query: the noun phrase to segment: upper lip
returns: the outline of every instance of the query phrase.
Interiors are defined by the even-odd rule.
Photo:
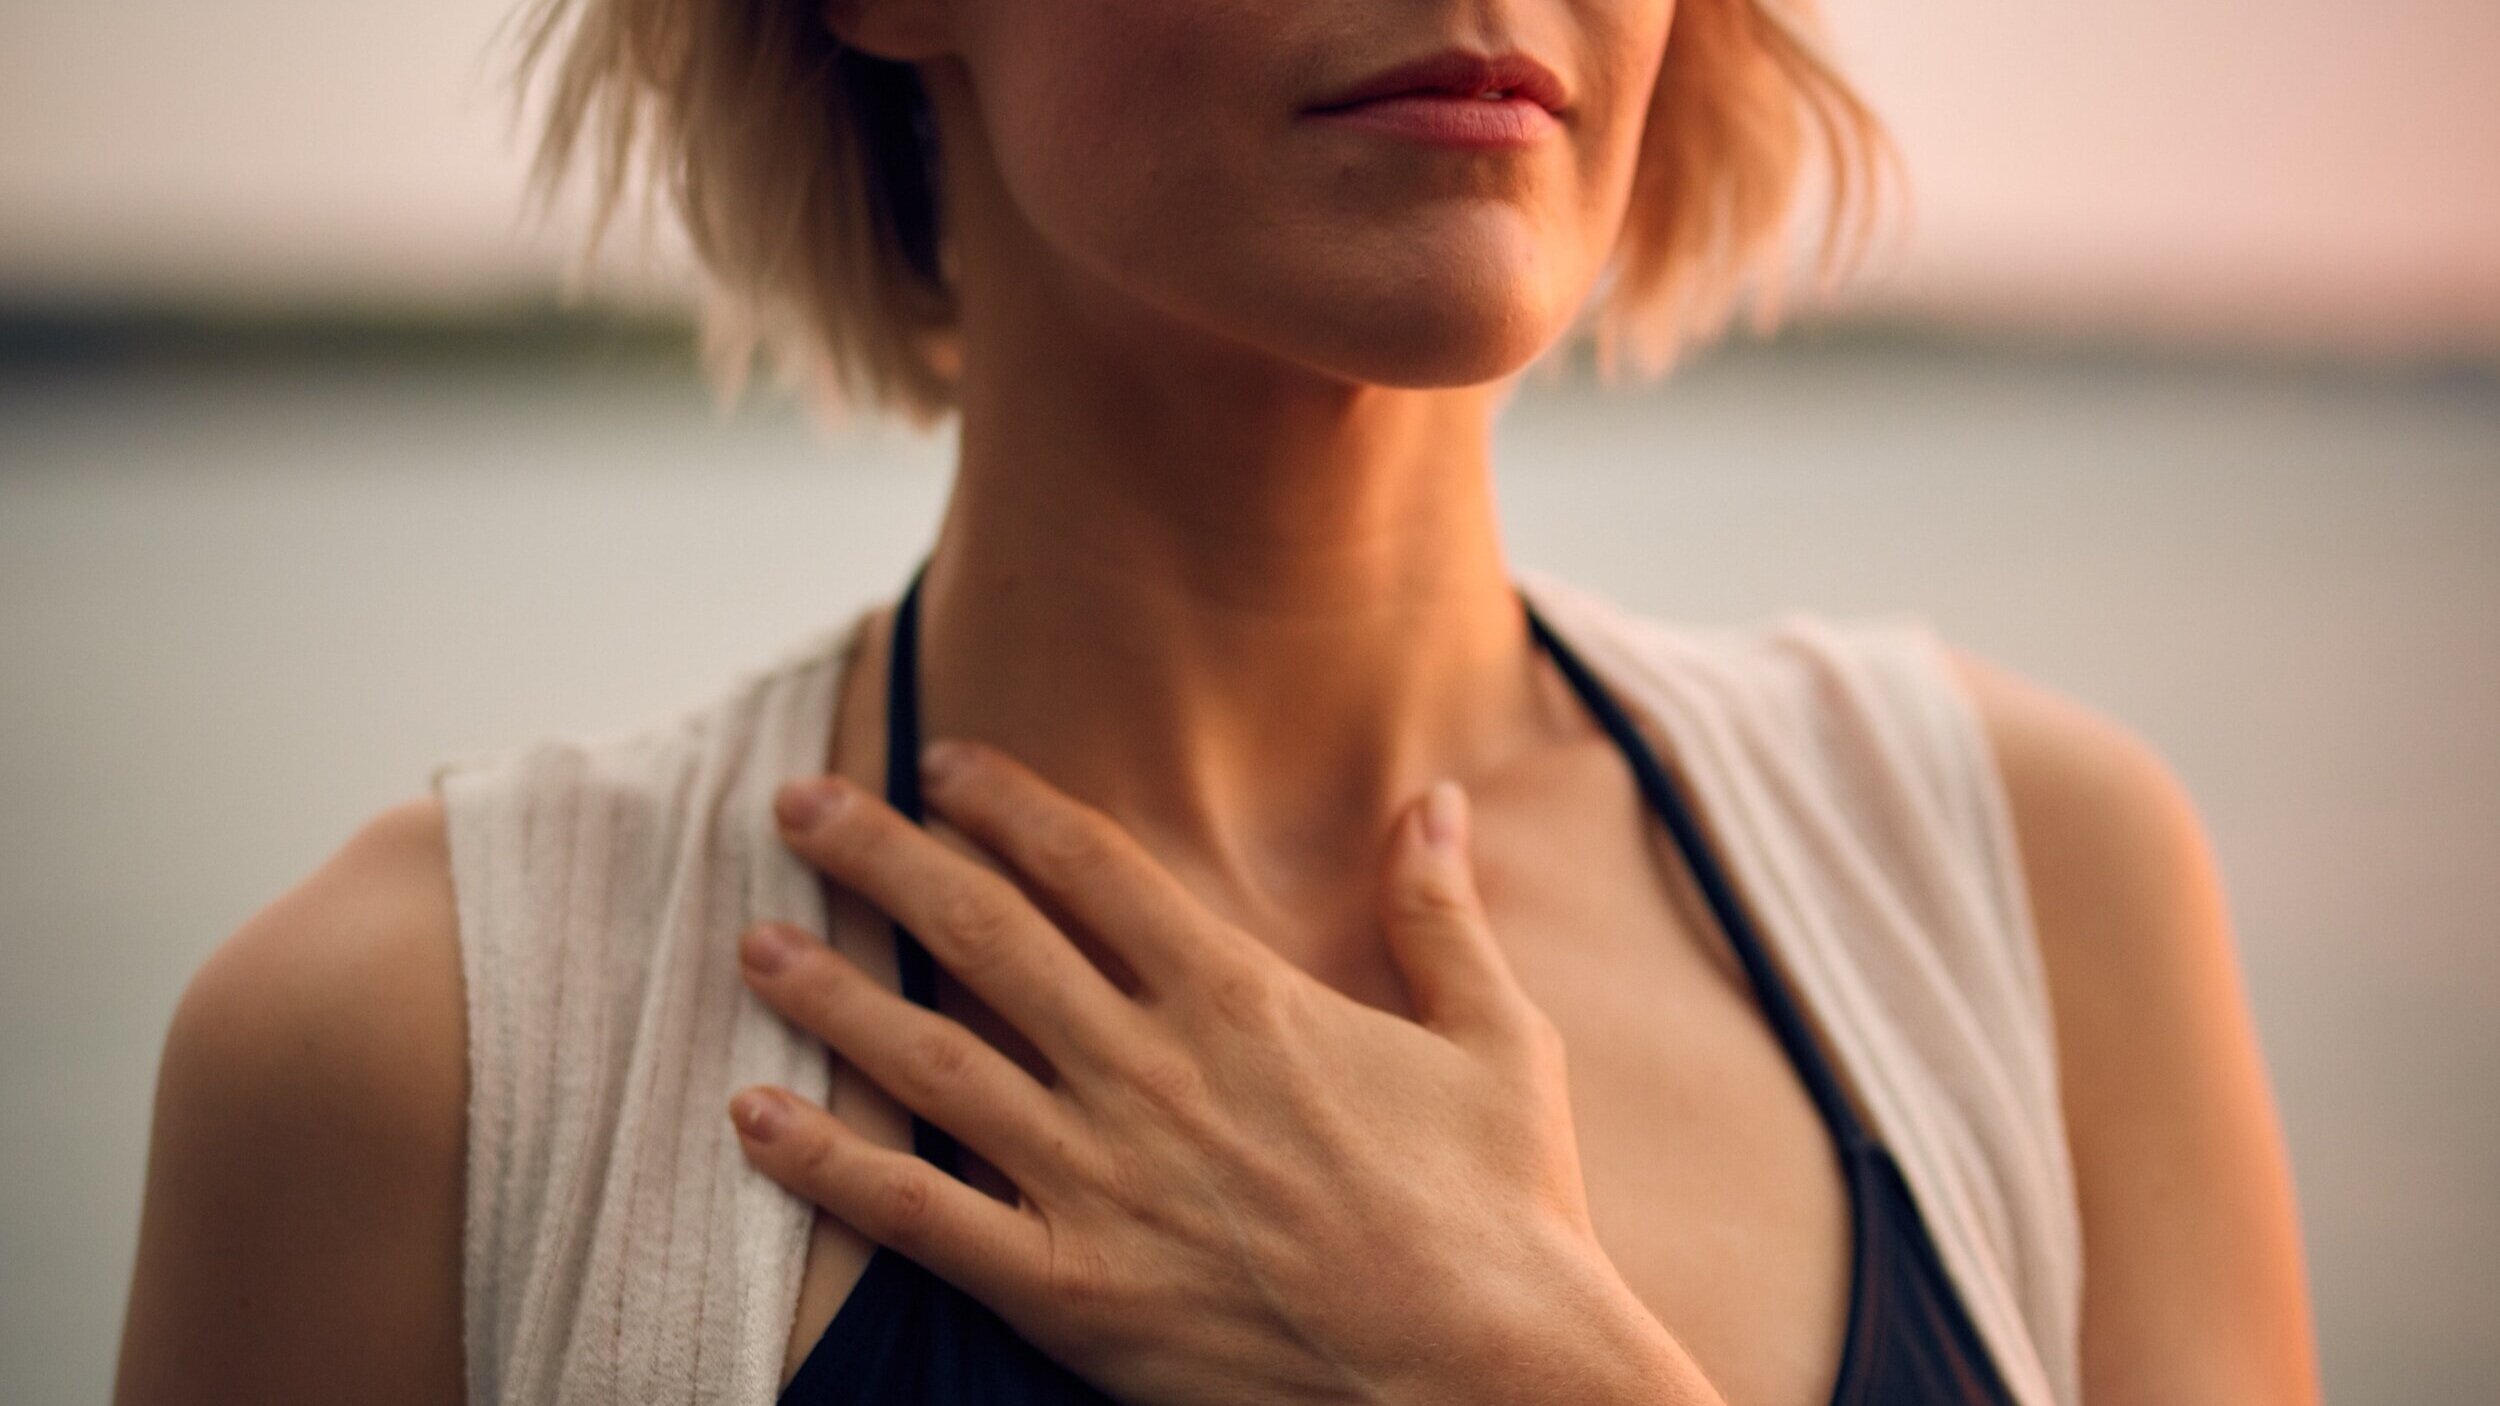
[[[1522,96],[1557,114],[1563,111],[1568,97],[1557,75],[1535,58],[1517,50],[1491,55],[1453,49],[1379,71],[1313,106],[1314,111],[1338,108],[1398,94],[1417,92],[1478,96],[1490,91],[1503,91]]]

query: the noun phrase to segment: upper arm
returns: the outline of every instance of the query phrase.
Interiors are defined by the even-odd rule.
[[[383,811],[305,880],[249,919],[193,975],[171,1020],[159,1069],[140,1234],[116,1384],[116,1401],[458,1402],[464,1394],[461,1282],[466,1070],[464,999],[441,805],[430,796]]]
[[[2084,1238],[2082,1377],[2087,1406],[2161,1402],[2314,1402],[2318,1395],[2312,1329],[2289,1166],[2241,979],[2217,866],[2196,807],[2173,771],[2145,742],[2107,717],[1996,666],[1952,650],[1954,665],[1986,728],[2006,786],[2048,985]]]

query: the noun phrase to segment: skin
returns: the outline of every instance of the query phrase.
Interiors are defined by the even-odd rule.
[[[1182,7],[1145,0],[875,0],[828,13],[851,43],[923,65],[942,133],[969,352],[960,461],[923,600],[924,731],[987,744],[990,806],[950,810],[910,846],[793,830],[792,845],[847,887],[824,946],[756,989],[841,1048],[829,1114],[802,1109],[749,1155],[827,1207],[812,1236],[784,1376],[832,1315],[879,1231],[983,1283],[1066,1353],[1146,1400],[1218,1400],[1248,1380],[1331,1398],[1823,1403],[1839,1361],[1849,1219],[1827,1137],[1611,744],[1521,632],[1489,487],[1489,423],[1505,382],[1565,330],[1617,230],[1670,5],[1523,0],[1431,24],[1393,8],[1306,0]],[[393,806],[224,943],[195,975],[168,1030],[117,1400],[456,1400],[462,1392],[459,1265],[466,1078],[457,930],[438,803]],[[2049,980],[2086,1233],[2085,1388],[2090,1403],[2315,1400],[2314,1354],[2286,1158],[2248,1016],[2210,847],[2176,777],[2122,726],[1990,664],[1956,660],[2005,776]],[[1093,1039],[1053,1041],[978,999],[980,962],[941,989],[957,1062],[1089,1110],[1056,1172],[959,1107],[960,1132],[1022,1168],[1083,1255],[1015,1259],[1013,1181],[985,1156],[972,1168],[988,1207],[890,1193],[904,1115],[871,1068],[922,1099],[892,984],[880,905],[942,904],[948,882],[1048,883],[1008,857],[1076,814],[1133,848],[1034,911],[1161,900],[1159,920],[1067,937],[1115,969],[1112,995],[1063,962],[1045,993],[1094,992]],[[1449,41],[1538,53],[1572,92],[1561,136],[1527,152],[1461,155],[1301,123],[1296,110],[1355,77]],[[877,789],[886,616],[860,634],[826,743],[826,772]],[[1318,1149],[1394,1156],[1468,1196],[1400,1197],[1397,1176],[1358,1177],[1340,1220],[1308,1220]],[[1105,1197],[1107,1136],[1178,1097],[1208,1131],[1127,1166],[1160,1196]],[[1471,813],[1463,863],[1428,863],[1408,827],[1429,781],[1463,782]],[[1398,1320],[1486,1350],[1446,1354],[1455,1386],[1388,1339]],[[1292,1060],[1304,1121],[1243,1095],[1259,1061]],[[1182,1202],[1220,1208],[1264,1254],[1227,1262],[1201,1220],[1149,1210]],[[1423,1263],[1338,1255],[1324,1278],[1290,1252],[1303,1242],[1409,1245]],[[1313,1152],[1302,1159],[1226,1158],[1249,1129]],[[1328,1142],[1329,1110],[1363,1109],[1378,1142]],[[1026,917],[994,960],[1060,950]],[[1383,1067],[1434,1095],[1373,1107]],[[1300,1299],[1228,1299],[1247,1267]],[[1530,1342],[1540,1376],[1503,1374]],[[943,956],[948,922],[912,924]]]

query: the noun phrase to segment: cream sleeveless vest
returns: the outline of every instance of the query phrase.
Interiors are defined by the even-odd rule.
[[[748,993],[734,963],[735,937],[755,919],[778,917],[826,930],[815,873],[780,843],[769,809],[780,781],[821,770],[842,665],[867,610],[739,676],[706,703],[660,722],[588,738],[553,737],[444,760],[429,776],[446,807],[467,997],[470,1072],[464,1290],[469,1402],[772,1402],[791,1327],[813,1209],[746,1164],[723,1111],[735,1088],[773,1081],[821,1104],[829,1081],[822,1048]],[[1608,598],[1532,568],[1514,577],[1682,778],[1723,864],[1872,1126],[1891,1148],[1976,1325],[2024,1406],[2077,1406],[2081,1242],[2044,981],[2006,802],[1985,735],[1925,620],[1911,614],[1841,621],[1796,611],[1747,627],[1682,627],[1635,615]]]

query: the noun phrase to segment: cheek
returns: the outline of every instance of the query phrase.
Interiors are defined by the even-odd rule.
[[[1584,12],[1579,58],[1583,122],[1576,139],[1583,217],[1589,225],[1589,237],[1602,249],[1609,241],[1627,206],[1675,8],[1665,1],[1646,4],[1594,4]]]
[[[1005,0],[989,35],[996,52],[984,67],[990,137],[1004,181],[1020,207],[1045,231],[1101,258],[1127,261],[1212,223],[1249,194],[1257,151],[1273,136],[1273,114],[1263,111],[1254,57],[1264,51],[1256,31],[1235,33],[1226,20],[1254,23],[1243,6],[1179,3],[1170,0]]]

